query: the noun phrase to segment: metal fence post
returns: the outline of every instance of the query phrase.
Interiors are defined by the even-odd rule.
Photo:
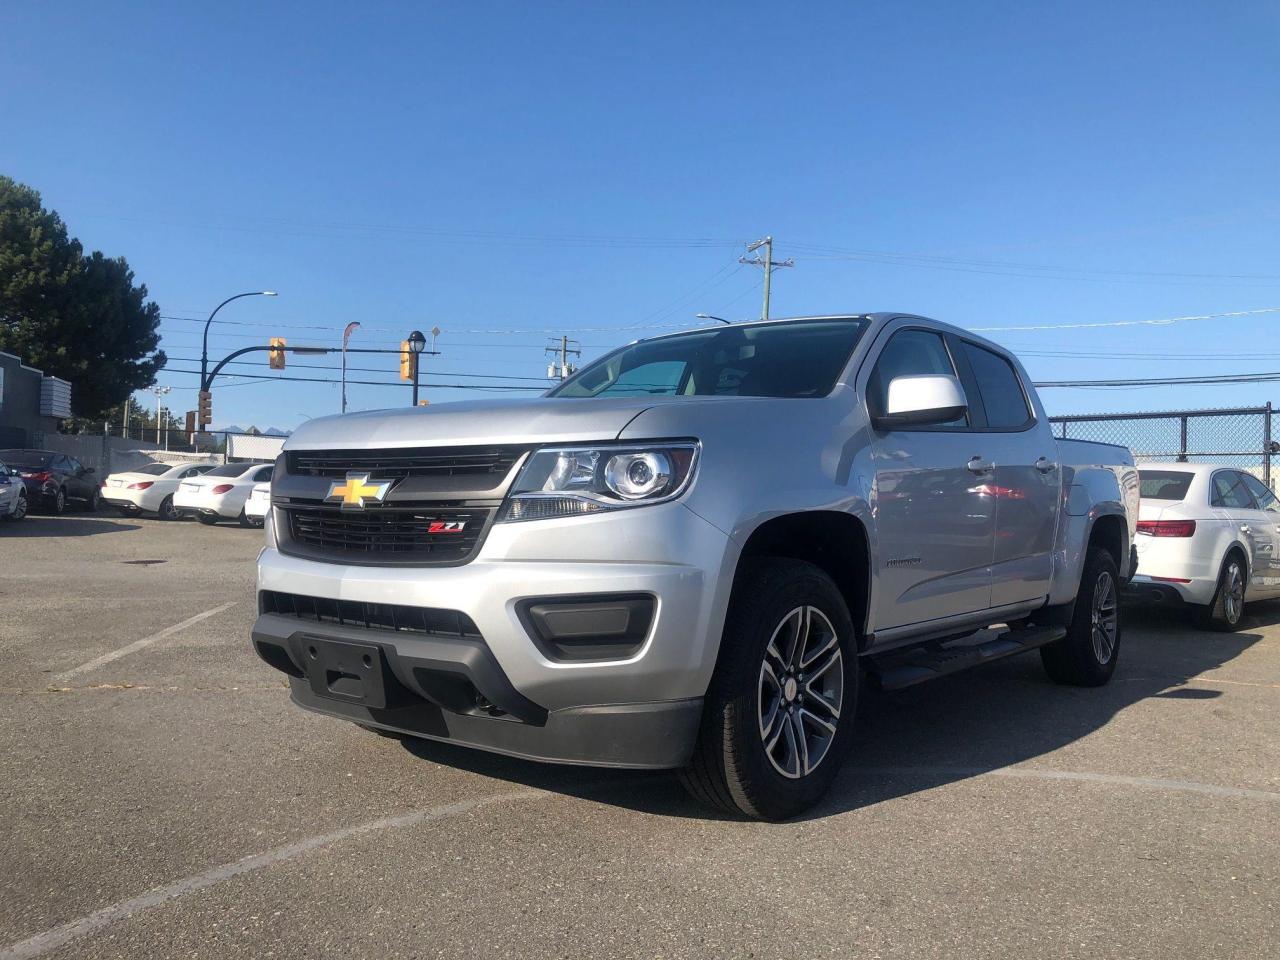
[[[1178,462],[1187,462],[1188,432],[1188,416],[1184,414],[1180,418],[1180,449],[1178,458]]]
[[[1272,426],[1271,422],[1272,410],[1272,402],[1268,400],[1265,406],[1264,423],[1262,478],[1264,485],[1271,487],[1271,462]]]

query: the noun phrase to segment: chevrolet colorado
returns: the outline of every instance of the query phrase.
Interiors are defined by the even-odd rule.
[[[1054,682],[1091,686],[1108,682],[1120,650],[1119,588],[1132,576],[1138,478],[1128,449],[1054,438],[1038,397],[1017,360],[980,336],[926,318],[886,313],[739,324],[672,334],[630,344],[600,358],[537,399],[464,402],[310,420],[292,434],[274,468],[252,643],[265,662],[287,674],[296,704],[391,735],[432,738],[540,760],[619,767],[679,769],[691,793],[730,811],[769,820],[793,816],[821,798],[847,751],[862,684],[894,689],[1035,648]]]

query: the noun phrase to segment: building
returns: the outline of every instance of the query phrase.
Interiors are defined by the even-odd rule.
[[[0,448],[43,446],[46,434],[56,434],[59,420],[71,416],[71,384],[60,378],[45,376],[41,370],[26,365],[16,355],[0,352]]]

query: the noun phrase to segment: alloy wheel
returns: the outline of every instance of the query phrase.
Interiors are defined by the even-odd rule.
[[[775,770],[787,778],[798,779],[811,773],[825,759],[836,736],[844,698],[844,662],[839,637],[827,616],[815,606],[793,608],[777,625],[766,648],[759,675],[758,692],[758,727],[765,753]]]
[[[1237,624],[1242,615],[1244,598],[1244,577],[1238,560],[1231,560],[1228,565],[1226,573],[1223,598],[1223,615],[1229,624]]]
[[[11,518],[16,521],[22,519],[26,516],[28,507],[28,502],[25,495],[20,495],[14,508],[11,514]]]
[[[1094,654],[1099,664],[1107,664],[1113,655],[1118,627],[1118,607],[1115,581],[1109,572],[1103,571],[1097,579],[1093,594],[1091,613],[1092,624],[1091,637]]]

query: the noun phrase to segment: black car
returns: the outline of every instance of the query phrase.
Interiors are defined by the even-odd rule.
[[[18,471],[25,485],[29,504],[33,507],[40,507],[56,514],[64,512],[69,501],[78,501],[93,512],[99,509],[100,489],[93,468],[86,468],[77,460],[62,453],[41,450],[7,449],[0,451],[0,460]]]

